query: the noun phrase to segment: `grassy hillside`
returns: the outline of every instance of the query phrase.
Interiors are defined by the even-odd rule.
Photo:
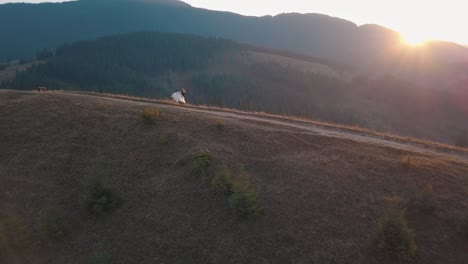
[[[15,79],[1,82],[3,87],[29,90],[39,85],[54,89],[65,89],[86,90],[164,98],[183,87],[188,91],[187,98],[189,103],[223,106],[234,108],[308,117],[330,122],[360,126],[377,130],[457,144],[466,145],[468,126],[466,122],[468,99],[465,82],[453,80],[453,89],[430,89],[390,76],[375,78],[360,75],[348,68],[322,60],[290,53],[245,45],[217,38],[205,38],[192,35],[167,33],[141,32],[106,37],[91,41],[84,41],[63,45],[56,50],[55,56],[48,59],[47,63],[37,65],[19,73]]]
[[[23,93],[1,91],[0,96],[0,249],[0,263],[347,263],[351,260],[361,263],[393,263],[397,262],[377,249],[371,238],[388,205],[387,197],[398,196],[402,201],[398,204],[405,208],[408,227],[414,231],[417,253],[414,263],[464,263],[468,257],[468,239],[463,236],[463,216],[467,210],[468,163],[435,156],[420,155],[375,145],[305,133],[297,129],[229,118],[221,120],[207,114],[193,113],[170,108],[158,109],[135,103],[113,102],[96,98],[59,93]],[[242,174],[250,177],[248,189],[257,195],[257,205],[261,212],[256,218],[244,219],[234,215],[232,199],[212,187],[213,179],[222,174],[226,167],[237,180]],[[88,207],[95,182],[105,178],[102,189],[112,190],[105,200],[99,199],[98,204],[106,205],[109,210],[96,213],[96,207]],[[119,197],[120,202],[111,207],[109,201],[113,197]],[[430,192],[423,191],[429,183],[433,186]]]

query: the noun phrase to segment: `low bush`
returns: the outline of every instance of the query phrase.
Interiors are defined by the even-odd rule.
[[[258,207],[257,200],[258,195],[252,185],[251,185],[249,177],[244,175],[235,179],[235,180],[232,186],[232,190],[231,194],[228,199],[229,200],[229,204],[234,215],[239,218],[243,219],[256,217],[262,214],[263,210]]]
[[[399,206],[392,202],[389,207],[378,223],[372,238],[373,245],[381,252],[386,254],[391,257],[396,258],[402,262],[409,262],[415,258],[417,250],[413,231],[408,226],[404,211]]]
[[[227,167],[223,166],[221,172],[212,179],[212,187],[217,191],[221,192],[227,197],[232,213],[237,217],[241,219],[253,218],[262,214],[263,210],[258,207],[257,200],[257,194],[250,182],[250,178],[243,173],[240,177],[233,177],[231,173]]]
[[[234,179],[231,174],[227,167],[222,167],[221,173],[220,173],[213,178],[212,183],[213,188],[218,191],[223,193],[224,195],[228,196],[232,194],[234,182]]]
[[[260,215],[262,211],[257,207],[257,196],[255,192],[250,190],[239,191],[233,192],[229,198],[229,203],[233,213],[237,217],[243,219],[256,217]]]
[[[204,150],[194,154],[190,163],[191,171],[192,174],[196,176],[206,176],[208,168],[212,159],[212,157],[211,153],[207,150]]]
[[[44,216],[42,220],[42,231],[44,235],[47,239],[54,240],[61,240],[65,238],[69,233],[69,227],[65,220],[65,219],[60,211],[56,209],[49,209]]]
[[[160,111],[156,109],[152,108],[144,108],[142,113],[141,115],[145,124],[152,125],[156,124],[156,123],[160,116]]]
[[[428,213],[434,213],[437,209],[439,206],[439,202],[433,190],[433,186],[429,183],[422,191],[418,193],[414,199],[413,203],[415,207],[419,208],[422,211]]]
[[[93,214],[99,215],[117,208],[122,204],[122,200],[115,186],[108,181],[101,178],[93,178],[88,188],[88,194],[85,201],[87,210]]]

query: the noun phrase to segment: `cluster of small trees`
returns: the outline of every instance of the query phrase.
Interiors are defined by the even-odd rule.
[[[233,176],[230,170],[223,164],[216,172],[208,173],[210,165],[213,163],[214,158],[209,150],[203,150],[193,155],[190,162],[191,174],[200,178],[210,178],[212,188],[226,197],[233,215],[239,219],[252,219],[263,214],[264,210],[260,208],[257,203],[258,195],[251,183],[250,179],[243,169],[239,176]]]
[[[373,245],[377,250],[391,258],[397,263],[410,263],[414,261],[417,256],[417,245],[414,232],[410,227],[406,215],[406,210],[417,210],[418,214],[423,214],[425,218],[433,217],[442,206],[431,184],[427,184],[423,189],[415,193],[405,206],[400,196],[392,196],[386,198],[388,204],[384,213],[378,221],[371,238]],[[460,229],[463,236],[468,237],[468,214],[465,214],[459,221]]]

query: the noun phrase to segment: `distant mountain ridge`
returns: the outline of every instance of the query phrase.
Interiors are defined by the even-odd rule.
[[[53,48],[65,42],[88,39],[118,33],[153,30],[157,31],[187,33],[227,38],[246,43],[286,50],[344,63],[361,65],[367,69],[381,68],[382,60],[386,60],[390,57],[398,57],[407,52],[408,47],[402,45],[400,35],[396,32],[377,25],[367,25],[359,26],[349,21],[320,14],[303,14],[293,13],[274,16],[252,17],[226,12],[212,11],[193,7],[180,1],[171,0],[81,0],[73,2],[34,4],[8,4],[0,5],[0,32],[4,40],[0,44],[0,59],[32,56],[40,48]],[[468,61],[468,49],[453,43],[438,42],[438,44],[429,44],[425,52],[433,55],[432,59],[436,61],[448,59],[449,62]]]
[[[105,2],[130,2],[128,3],[135,2],[152,4],[160,4],[169,5],[180,6],[191,7],[191,5],[182,1],[176,0],[76,0],[79,1],[85,1],[94,2],[98,1]]]

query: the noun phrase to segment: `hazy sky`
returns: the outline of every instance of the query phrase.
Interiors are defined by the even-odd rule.
[[[405,38],[412,42],[416,42],[431,39],[437,39],[453,41],[462,44],[468,44],[468,1],[461,0],[348,0],[225,0],[186,0],[185,2],[197,7],[201,7],[209,9],[230,11],[246,15],[273,15],[285,12],[316,13],[321,13],[346,19],[361,25],[369,23],[379,24],[396,30],[402,33]],[[0,3],[11,2],[44,2],[40,0],[0,0]],[[59,2],[53,0],[47,2]]]

